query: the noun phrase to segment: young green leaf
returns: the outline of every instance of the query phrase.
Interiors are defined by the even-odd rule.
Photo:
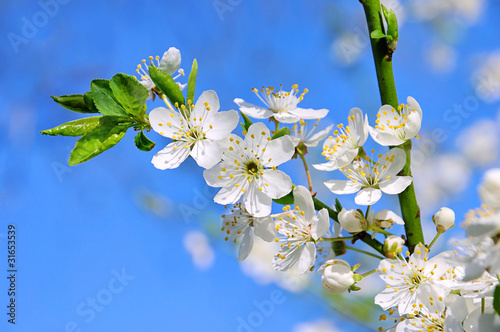
[[[95,116],[93,117],[89,117],[76,120],[65,123],[53,128],[41,131],[41,134],[47,135],[51,135],[56,136],[56,135],[69,136],[81,136],[92,130],[99,125],[99,121],[102,116]]]
[[[135,139],[135,143],[138,149],[142,151],[149,151],[153,149],[155,145],[155,143],[146,137],[142,130],[136,135]]]
[[[87,107],[94,113],[99,113],[99,111],[95,105],[91,91],[87,91],[83,96],[84,102]]]
[[[149,66],[149,74],[152,80],[155,84],[168,98],[173,104],[178,103],[180,107],[180,105],[185,104],[185,100],[183,95],[179,87],[175,82],[170,75],[153,66]]]
[[[287,135],[290,135],[291,133],[290,129],[288,127],[284,127],[279,130],[273,135],[271,139],[273,140],[280,137]]]
[[[75,112],[82,113],[96,113],[97,111],[92,109],[88,107],[84,101],[84,95],[80,94],[75,94],[73,95],[64,95],[59,97],[51,96],[54,101],[65,108]]]
[[[112,92],[115,98],[120,104],[129,114],[141,116],[146,112],[146,101],[149,95],[148,89],[138,81],[135,77],[121,73],[120,73],[113,76],[109,83]]]
[[[123,108],[118,102],[115,97],[110,87],[110,81],[102,79],[94,79],[91,83],[91,90],[93,99],[95,104],[98,109],[103,115],[112,116],[128,116],[127,112]]]
[[[240,113],[244,121],[244,123],[241,123],[242,126],[245,131],[248,131],[249,127],[253,124],[249,117],[245,114],[241,112]]]
[[[379,39],[387,37],[381,30],[375,30],[373,31],[372,31],[370,35],[372,39]]]
[[[74,149],[72,150],[69,161],[69,165],[76,165],[89,160],[117,144],[124,136],[129,126],[118,124],[119,118],[112,116],[102,116],[99,121],[99,125],[91,131],[82,136],[77,142]]]
[[[193,101],[194,103],[195,92],[195,88],[196,84],[198,67],[197,61],[198,60],[194,59],[188,81],[187,94],[187,99]]]
[[[382,7],[383,13],[387,23],[387,35],[392,37],[392,40],[398,40],[398,26],[397,19],[396,15],[392,9],[388,11],[386,7],[382,5]]]
[[[494,291],[493,306],[495,311],[497,315],[500,315],[500,285],[497,285]]]
[[[293,205],[294,201],[293,192],[292,190],[291,192],[284,196],[278,199],[273,199],[274,202],[278,204],[285,205]]]

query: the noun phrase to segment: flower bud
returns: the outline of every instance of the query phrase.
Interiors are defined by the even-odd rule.
[[[338,219],[343,229],[350,233],[355,234],[364,231],[368,229],[368,222],[360,211],[354,209],[348,210],[343,208],[338,215]]]
[[[435,223],[437,232],[439,233],[443,233],[447,230],[454,227],[455,215],[454,211],[446,207],[442,207],[433,217],[433,222]]]
[[[335,294],[339,294],[344,292],[350,288],[351,286],[355,284],[354,275],[348,262],[340,259],[332,259],[327,261],[319,268],[318,273],[322,274],[322,285],[325,290],[330,293]]]
[[[487,205],[490,209],[500,210],[500,168],[497,168],[489,170],[484,174],[482,182],[478,187],[479,195],[483,203]]]
[[[405,242],[405,240],[398,236],[394,235],[391,235],[385,239],[384,245],[383,247],[385,256],[388,258],[392,258],[396,257],[397,254],[402,251],[403,246]]]

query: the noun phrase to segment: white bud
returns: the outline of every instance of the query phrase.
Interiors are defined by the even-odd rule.
[[[367,230],[368,223],[362,214],[358,211],[354,209],[348,210],[343,208],[338,215],[338,219],[343,229],[350,233],[355,234]]]
[[[405,242],[405,240],[398,236],[395,235],[391,235],[385,239],[384,245],[383,247],[385,255],[388,258],[392,258],[396,257],[397,254],[402,251],[403,246]]]
[[[325,290],[330,293],[335,294],[339,294],[344,292],[348,289],[355,284],[354,278],[354,274],[348,262],[340,259],[332,259],[327,261],[319,268],[318,273],[322,274],[322,285]]]
[[[482,182],[478,187],[479,195],[483,203],[487,205],[490,209],[500,210],[500,168],[494,168],[496,169],[491,169],[486,172],[483,177]]]
[[[447,230],[454,227],[455,218],[455,214],[454,211],[446,207],[442,207],[433,217],[433,222],[435,223],[437,232],[439,233],[443,233]]]

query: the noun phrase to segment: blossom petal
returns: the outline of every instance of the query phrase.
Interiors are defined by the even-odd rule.
[[[269,242],[273,241],[276,237],[277,236],[275,223],[271,217],[268,216],[264,218],[255,218],[253,222],[255,235],[259,237],[265,241]]]
[[[252,183],[253,184],[248,185],[246,190],[243,196],[243,200],[245,207],[249,214],[255,217],[266,217],[271,213],[272,199],[267,195],[258,189],[256,184]]]
[[[282,123],[294,123],[300,120],[300,117],[297,116],[290,113],[281,112],[279,113],[273,113],[273,117],[278,121]]]
[[[408,118],[405,127],[405,138],[406,140],[414,138],[418,133],[421,127],[421,123],[422,119],[420,114],[418,112],[412,111],[412,113],[408,115]]]
[[[392,211],[387,209],[385,209],[376,213],[373,218],[376,220],[391,220],[395,223],[397,224],[404,225],[404,222],[402,218]]]
[[[327,209],[323,208],[318,213],[318,214],[311,219],[311,231],[312,237],[316,240],[322,236],[329,230],[330,226],[329,216],[328,213]]]
[[[263,170],[263,174],[259,180],[258,184],[262,190],[256,190],[263,193],[273,199],[277,199],[282,197],[288,194],[292,189],[292,185],[291,178],[285,173],[279,170],[267,169]]]
[[[250,227],[247,227],[242,235],[242,239],[239,250],[239,255],[237,261],[241,262],[247,258],[253,246],[253,235],[251,231]]]
[[[213,117],[219,109],[220,105],[218,97],[215,91],[211,90],[207,90],[202,93],[196,102],[194,109],[189,117],[193,118],[200,119],[200,117]],[[207,116],[207,105],[210,109]],[[201,124],[198,122],[194,121],[195,124]],[[210,119],[205,119],[206,121]]]
[[[294,115],[299,118],[306,119],[316,119],[323,118],[328,114],[329,110],[327,109],[320,109],[318,110],[312,109],[294,108],[296,109],[291,109],[290,108],[289,113]]]
[[[221,140],[227,137],[236,127],[238,123],[239,119],[239,113],[233,110],[229,110],[231,111],[218,112],[213,115],[210,120],[210,123],[206,123],[203,127],[203,131],[206,132],[206,136],[208,139]]]
[[[298,261],[298,271],[301,275],[302,274],[308,271],[313,265],[315,260],[316,254],[316,247],[314,243],[312,242],[307,242],[305,245],[304,249],[303,249]]]
[[[299,207],[300,210],[304,212],[304,218],[309,221],[313,218],[316,214],[312,197],[310,191],[303,186],[299,185],[300,186],[295,187],[293,191],[294,205]]]
[[[318,132],[307,139],[306,140],[304,143],[307,147],[316,147],[319,142],[320,141],[326,138],[332,129],[333,128],[333,124]]]
[[[223,150],[219,143],[216,141],[205,139],[199,141],[195,143],[192,150],[190,154],[196,161],[199,166],[206,169],[210,168],[216,164],[221,160]]]
[[[233,101],[240,107],[240,111],[245,114],[251,117],[258,119],[263,119],[271,117],[274,113],[270,110],[266,108],[260,107],[244,101],[243,99],[237,98]]]
[[[410,176],[393,176],[387,180],[380,183],[379,186],[382,191],[387,194],[398,194],[400,193],[408,187],[412,182],[412,177]]]
[[[262,155],[261,160],[262,164],[269,167],[277,166],[291,159],[295,151],[293,141],[290,136],[286,135],[272,140],[268,142]]]
[[[159,107],[152,110],[149,115],[149,120],[152,127],[156,132],[160,133],[160,135],[171,138],[176,135],[179,131],[181,127],[181,115],[177,112],[169,110],[163,107]]]
[[[374,141],[383,146],[396,146],[401,145],[405,141],[400,139],[389,133],[380,131],[372,127],[369,127],[370,136],[371,136]]]
[[[177,48],[173,47],[170,47],[163,55],[157,68],[171,75],[176,72],[179,68],[181,63],[181,56],[180,52]]]
[[[223,205],[231,204],[235,204],[240,198],[243,194],[241,190],[241,186],[236,186],[237,182],[233,180],[234,185],[232,184],[225,185],[216,195],[214,198],[214,202]],[[241,183],[245,184],[246,180]]]
[[[388,151],[382,155],[379,159],[380,166],[379,167],[380,173],[379,178],[384,179],[388,176],[392,177],[398,174],[403,168],[406,162],[406,155],[404,150],[399,148],[393,148]]]
[[[357,108],[352,108],[349,113],[349,118],[353,118],[353,120],[350,120],[349,123],[352,128],[350,129],[357,134],[358,145],[361,146],[364,144],[368,136],[368,120],[367,115],[363,116],[361,109]]]
[[[256,157],[261,157],[264,152],[263,148],[264,149],[270,140],[270,132],[266,125],[262,122],[258,122],[253,124],[249,127],[244,141],[250,152]]]
[[[203,171],[203,176],[206,182],[209,186],[216,187],[223,187],[227,186],[231,183],[237,183],[234,181],[243,181],[243,176],[234,179],[230,179],[222,169],[222,168],[226,167],[222,164],[217,164],[212,167]]]
[[[356,192],[360,190],[362,186],[360,183],[353,183],[352,181],[348,180],[331,180],[324,182],[324,183],[329,190],[336,194],[351,194]]]
[[[382,193],[381,190],[369,187],[367,188],[361,189],[358,193],[355,198],[355,203],[359,205],[370,205],[374,204],[382,197]]]
[[[172,169],[177,167],[188,157],[190,152],[189,145],[185,142],[181,141],[177,141],[169,144],[152,158],[152,162],[155,167],[162,170],[168,169]]]

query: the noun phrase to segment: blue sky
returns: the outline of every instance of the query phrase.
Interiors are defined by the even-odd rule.
[[[217,258],[208,271],[199,271],[184,248],[183,237],[188,231],[202,229],[217,222],[222,210],[214,204],[201,204],[196,216],[186,221],[179,209],[180,203],[193,206],[197,188],[204,188],[202,172],[192,160],[176,170],[162,171],[155,169],[150,162],[153,154],[169,142],[153,132],[149,136],[158,144],[153,153],[136,150],[130,133],[114,148],[86,163],[70,168],[66,164],[75,138],[41,136],[40,131],[80,117],[56,105],[49,96],[86,92],[93,78],[109,78],[117,72],[133,73],[141,59],[162,53],[172,45],[181,50],[184,70],[188,71],[195,57],[199,65],[197,92],[212,89],[218,92],[222,110],[236,108],[232,100],[237,97],[257,103],[251,87],[299,84],[310,91],[303,102],[307,107],[331,109],[323,124],[344,122],[350,108],[359,107],[373,117],[380,106],[371,52],[361,33],[351,62],[332,55],[332,44],[350,31],[355,35],[365,29],[361,7],[357,1],[220,1],[228,6],[225,11],[216,6],[217,1],[103,1],[2,1],[0,27],[2,38],[1,56],[3,63],[0,78],[2,83],[0,125],[2,130],[0,156],[0,260],[5,274],[7,225],[16,224],[17,240],[18,289],[16,326],[7,323],[6,314],[0,321],[1,331],[198,331],[246,331],[241,322],[256,319],[255,331],[291,330],[296,323],[326,318],[339,330],[361,327],[332,310],[314,295],[318,291],[295,294],[281,289],[275,284],[260,286],[242,273],[228,243],[213,242]],[[434,129],[441,129],[446,138],[437,144],[431,156],[461,152],[454,139],[477,120],[497,118],[499,101],[479,98],[471,78],[487,57],[500,49],[500,2],[488,0],[479,18],[472,22],[456,17],[432,21],[416,17],[407,6],[393,67],[401,103],[410,95],[420,101],[424,114],[423,132],[429,137]],[[469,180],[463,190],[448,195],[445,202],[460,215],[479,204],[475,188],[484,170],[499,165],[498,158],[486,164],[470,167]],[[144,208],[144,201],[151,196],[162,198],[165,210],[159,216]],[[434,67],[427,61],[438,46],[454,52]],[[335,201],[320,184],[331,174],[313,172],[318,178],[316,187],[327,203]],[[0,284],[0,304],[7,305],[7,281],[2,277]],[[469,111],[456,113],[453,106],[473,103]],[[264,303],[273,303],[269,316],[258,307]],[[321,161],[317,152],[309,158]],[[422,212],[428,216],[435,212],[430,209]],[[452,69],[441,70],[447,63]],[[296,181],[306,181],[301,174]]]

